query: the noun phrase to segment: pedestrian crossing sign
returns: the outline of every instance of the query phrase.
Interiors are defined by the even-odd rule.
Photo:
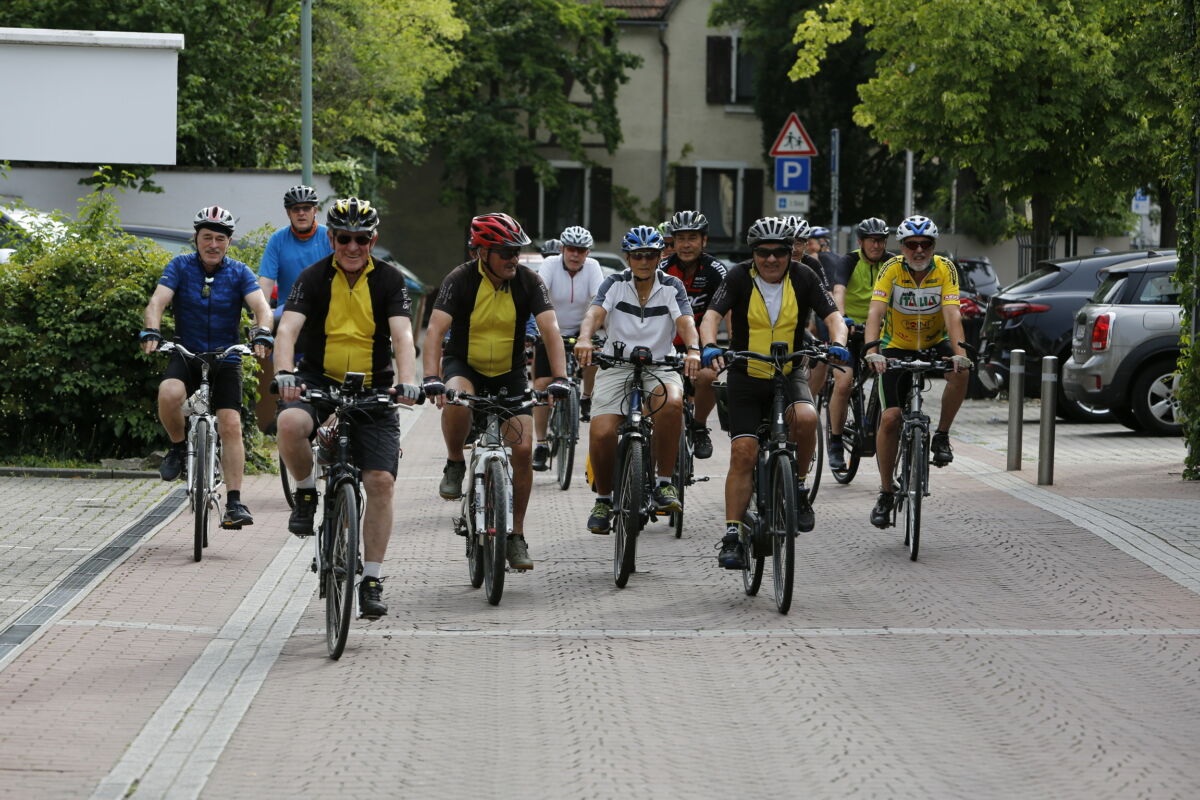
[[[769,154],[773,157],[794,156],[817,156],[818,152],[811,138],[795,112],[791,112],[776,138]]]

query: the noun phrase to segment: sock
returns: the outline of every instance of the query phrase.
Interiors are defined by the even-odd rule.
[[[660,487],[672,484],[672,478],[659,476],[657,479],[657,485]]]
[[[797,481],[797,487],[804,490],[806,483],[806,476],[800,476]]]
[[[537,441],[537,445],[539,446],[546,447],[548,448],[549,444],[547,439],[545,439]]]
[[[948,431],[938,430],[936,432],[935,430],[935,435],[943,435],[948,436]]]
[[[312,471],[305,479],[299,479],[295,481],[295,489],[315,489],[316,485],[315,471]]]
[[[381,562],[374,562],[366,561],[363,565],[363,574],[364,580],[368,578],[373,578],[378,579],[380,576]]]
[[[734,533],[740,533],[741,528],[743,524],[740,520],[726,520],[727,534],[732,528]]]
[[[829,439],[830,443],[842,443],[842,435],[838,434],[830,434]]]
[[[177,450],[183,450],[186,445],[186,440],[181,440],[177,442],[172,441],[170,444],[170,448]]]
[[[464,465],[466,460],[460,461],[455,461],[448,458],[446,463],[447,467],[454,465]]]
[[[604,501],[612,505],[612,493],[604,495],[597,495],[597,501]]]
[[[227,505],[231,505],[236,502],[240,502],[240,490],[229,490],[227,493]]]

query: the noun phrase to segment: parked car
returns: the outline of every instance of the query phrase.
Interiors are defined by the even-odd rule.
[[[1120,422],[1131,429],[1166,435],[1181,434],[1178,359],[1181,350],[1182,310],[1179,301],[1180,289],[1172,280],[1178,257],[1170,256],[1123,264],[1102,270],[1103,280],[1088,304],[1084,305],[1075,317],[1072,340],[1072,356],[1062,373],[1065,394],[1082,402],[1107,407]]]
[[[981,358],[980,379],[989,390],[998,390],[1007,385],[1010,353],[1015,349],[1025,350],[1025,396],[1040,397],[1040,371],[1042,356],[1057,356],[1059,360],[1057,411],[1059,416],[1070,421],[1089,422],[1111,421],[1114,417],[1105,407],[1067,397],[1062,389],[1061,371],[1071,354],[1071,336],[1076,312],[1091,298],[1099,284],[1100,271],[1105,268],[1158,256],[1166,253],[1143,250],[1076,257],[1040,262],[1032,272],[1004,288],[992,298],[985,316],[981,342]]]
[[[0,206],[0,263],[6,263],[24,239],[36,232],[48,231],[53,235],[62,235],[66,230],[63,224],[44,212],[16,206]]]
[[[989,261],[985,259],[954,259],[959,271],[960,309],[965,341],[978,353],[981,345],[981,337],[986,313],[992,296],[998,287],[998,281]],[[979,376],[979,370],[972,370],[969,379],[967,397],[972,399],[991,398],[997,393],[983,384]],[[982,282],[982,286],[976,283],[976,278]]]

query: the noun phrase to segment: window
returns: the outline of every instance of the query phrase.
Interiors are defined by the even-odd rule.
[[[675,210],[697,209],[709,219],[709,240],[719,242],[731,242],[740,246],[745,232],[753,221],[762,216],[763,170],[749,168],[741,164],[715,163],[676,168]]]
[[[707,37],[707,64],[706,99],[708,103],[743,105],[751,103],[755,97],[755,60],[749,48],[743,48],[740,35]]]
[[[568,162],[551,162],[556,178],[556,186],[550,187],[538,182],[531,167],[521,167],[516,174],[516,203],[517,219],[534,239],[556,238],[567,226],[581,225],[589,229],[596,241],[605,241],[611,237],[611,169],[602,167],[588,167]]]
[[[1138,304],[1179,305],[1180,288],[1173,282],[1171,274],[1159,274],[1157,275],[1148,275],[1142,287],[1137,300]]]

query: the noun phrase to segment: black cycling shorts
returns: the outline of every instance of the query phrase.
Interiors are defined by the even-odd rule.
[[[522,370],[514,370],[492,377],[485,376],[470,366],[465,360],[452,356],[444,356],[442,360],[443,382],[448,383],[453,377],[462,377],[469,381],[472,387],[469,393],[480,395],[499,395],[502,389],[507,391],[507,397],[515,398],[529,392],[529,385]],[[523,414],[532,414],[532,409],[526,409]]]
[[[883,408],[902,407],[911,385],[913,373],[903,370],[890,370],[880,375],[878,383],[881,403]],[[896,358],[905,359],[917,356],[917,351],[895,348],[886,348],[881,350],[881,354],[887,358]],[[932,348],[940,358],[950,358],[953,354],[953,350],[948,339]],[[925,373],[933,376],[940,373]]]
[[[732,440],[740,436],[756,436],[760,426],[771,419],[773,388],[773,379],[753,378],[739,372],[730,371],[727,378],[729,434]],[[788,405],[804,402],[813,405],[813,400],[809,384],[809,369],[796,367],[789,375],[785,385]]]
[[[351,442],[351,454],[355,464],[362,470],[382,470],[396,476],[400,454],[400,429],[397,409],[380,408],[355,414],[353,418],[354,432]],[[315,435],[318,424],[322,424],[335,409],[332,405],[298,401],[281,404],[280,411],[297,407],[308,413],[313,423],[309,436],[310,442]],[[308,388],[326,391],[340,383],[323,376],[312,373],[296,372],[297,381]]]
[[[242,365],[240,357],[234,362],[217,362],[210,370],[210,401],[212,409],[233,409],[241,413],[242,407]],[[188,396],[197,391],[201,383],[201,363],[196,360],[186,360],[177,351],[170,354],[162,380],[173,379],[183,381]]]

